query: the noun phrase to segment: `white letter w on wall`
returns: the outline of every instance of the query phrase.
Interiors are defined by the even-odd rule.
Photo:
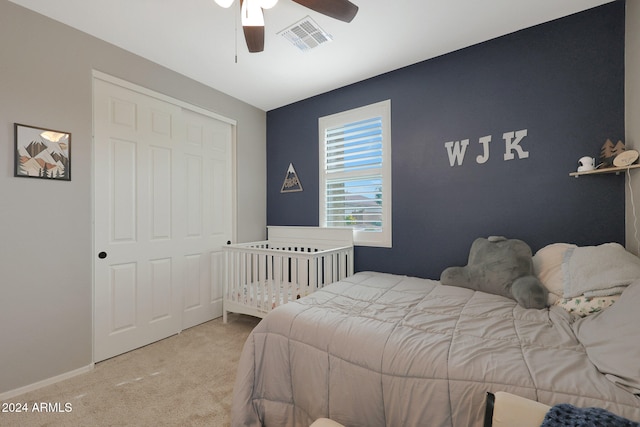
[[[456,163],[460,166],[463,162],[467,146],[469,145],[469,138],[461,141],[454,141],[446,142],[445,145],[448,155],[451,168]]]

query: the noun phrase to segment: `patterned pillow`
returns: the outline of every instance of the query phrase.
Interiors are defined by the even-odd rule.
[[[610,306],[618,299],[620,295],[616,295],[599,297],[586,297],[582,296],[571,298],[560,298],[553,304],[563,308],[569,312],[577,315],[583,317],[599,312]]]

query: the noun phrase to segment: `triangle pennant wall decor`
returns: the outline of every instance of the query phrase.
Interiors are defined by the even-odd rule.
[[[290,163],[280,192],[282,193],[295,192],[303,191],[303,189],[297,174],[294,168],[292,163]]]

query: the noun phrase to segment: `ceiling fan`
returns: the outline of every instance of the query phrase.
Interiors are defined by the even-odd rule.
[[[278,0],[239,0],[241,9],[243,31],[249,52],[262,52],[264,49],[264,17],[263,10],[272,8],[276,4]],[[317,12],[345,22],[351,22],[359,10],[357,6],[348,0],[292,0],[295,2]],[[227,8],[233,4],[234,0],[215,0],[216,3],[222,7]]]

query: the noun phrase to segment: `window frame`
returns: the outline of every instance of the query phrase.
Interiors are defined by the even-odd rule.
[[[382,127],[382,165],[380,169],[380,173],[382,180],[382,231],[367,231],[353,229],[354,244],[360,246],[384,247],[392,248],[392,212],[391,157],[391,99],[318,118],[319,152],[319,227],[327,227],[326,202],[327,191],[326,187],[330,174],[325,170],[326,160],[326,130],[346,125],[352,123],[377,117],[381,117]],[[364,177],[371,174],[370,170],[365,170],[360,173]]]

